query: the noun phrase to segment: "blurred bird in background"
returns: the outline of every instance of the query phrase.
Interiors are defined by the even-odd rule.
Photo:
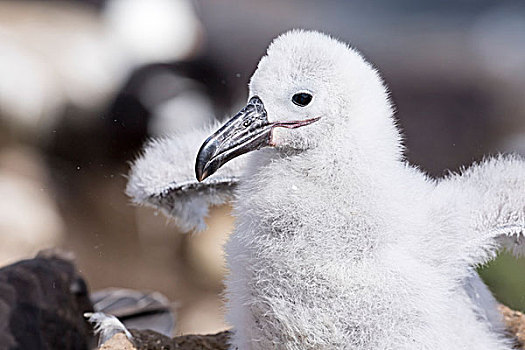
[[[51,252],[43,252],[33,259],[23,260],[0,269],[0,341],[2,349],[72,349],[84,350],[94,345],[91,329],[83,316],[84,312],[93,310],[86,284],[75,268],[70,258]]]
[[[38,350],[55,349],[85,350],[95,348],[96,344],[96,332],[85,317],[95,315],[108,319],[114,319],[120,327],[129,327],[137,331],[146,329],[159,335],[170,336],[174,326],[174,316],[169,303],[166,298],[158,293],[145,293],[124,289],[107,289],[91,294],[85,281],[78,271],[74,263],[72,254],[68,254],[54,250],[47,250],[39,253],[35,258],[22,260],[0,269],[0,345],[2,349]],[[98,341],[100,345],[112,335],[106,326],[105,332]]]
[[[4,242],[3,249],[17,245],[23,255],[29,253],[32,246],[57,245],[63,232],[63,221],[52,208],[56,206],[46,192],[40,190],[47,187],[46,179],[48,171],[33,150],[18,145],[19,141],[42,147],[50,146],[57,141],[54,137],[66,124],[68,129],[80,134],[93,129],[135,68],[155,62],[168,62],[182,60],[194,54],[199,46],[202,29],[199,21],[195,16],[191,4],[186,1],[156,0],[149,2],[126,0],[106,1],[99,9],[87,3],[73,2],[5,1],[0,4],[0,68],[0,117],[6,146],[2,154],[9,161],[16,157],[22,159],[22,166],[34,167],[35,180],[15,179],[13,185],[8,186],[9,176],[17,175],[5,171],[0,173],[6,181],[0,182],[5,188],[2,193],[16,201],[8,204],[0,215],[5,215],[6,231],[13,230],[23,234]],[[41,218],[29,221],[17,214],[26,211]],[[42,229],[27,227],[32,222],[41,222]],[[28,207],[35,206],[34,202],[43,203],[34,211]],[[26,221],[25,225],[16,226],[15,220]],[[162,82],[156,82],[155,87],[162,88]],[[42,230],[42,239],[35,233]],[[100,147],[104,139],[97,138]]]
[[[44,136],[55,127],[68,107],[83,111],[102,110],[114,97],[132,71],[138,67],[156,62],[180,61],[192,55],[200,43],[201,26],[193,11],[190,3],[184,0],[155,0],[146,2],[134,0],[109,0],[98,10],[80,2],[3,1],[0,8],[1,50],[0,72],[3,77],[1,87],[2,118],[10,118],[9,126],[24,132],[32,131],[32,136]],[[90,120],[76,120],[77,123],[88,123]]]

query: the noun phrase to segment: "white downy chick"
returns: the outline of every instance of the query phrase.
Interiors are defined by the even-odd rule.
[[[396,126],[387,89],[377,71],[356,51],[345,44],[317,32],[291,31],[277,38],[270,46],[251,79],[249,105],[205,141],[198,153],[196,167],[197,178],[207,185],[207,178],[233,157],[258,149],[249,156],[237,189],[234,210],[237,220],[235,230],[226,246],[229,275],[226,282],[227,320],[234,328],[232,349],[510,349],[511,343],[502,332],[495,301],[472,268],[493,258],[500,245],[518,254],[524,250],[525,214],[525,162],[517,157],[500,157],[488,160],[443,180],[433,180],[404,161],[400,134]],[[164,150],[158,145],[146,150],[146,157],[135,164],[127,192],[138,201],[165,207],[174,215],[181,209],[170,203],[157,201],[162,196],[176,200],[179,190],[172,184],[188,182],[189,175],[159,179],[145,186],[151,176],[153,164]],[[153,148],[162,150],[147,158]],[[166,190],[147,191],[147,187]]]

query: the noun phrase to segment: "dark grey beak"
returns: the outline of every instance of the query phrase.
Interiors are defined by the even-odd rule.
[[[197,156],[195,168],[197,180],[202,181],[215,172],[223,165],[230,160],[245,153],[270,145],[272,129],[274,125],[268,122],[266,111],[262,102],[259,97],[255,96],[249,100],[248,104],[243,109],[203,143]]]

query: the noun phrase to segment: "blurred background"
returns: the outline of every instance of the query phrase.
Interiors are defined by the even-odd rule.
[[[198,235],[182,235],[165,217],[151,209],[133,207],[124,192],[129,164],[139,153],[143,141],[228,117],[246,101],[248,80],[272,38],[293,27],[322,30],[356,46],[378,67],[391,89],[400,124],[405,134],[409,160],[434,176],[443,176],[488,154],[515,152],[525,155],[525,5],[524,1],[454,0],[435,1],[407,0],[327,0],[241,0],[91,0],[47,1],[4,0],[0,2],[0,266],[32,256],[42,248],[57,246],[74,252],[80,269],[94,291],[108,286],[160,291],[175,303],[178,319],[175,334],[215,332],[224,329],[221,293],[224,271],[221,246],[234,225],[228,207],[215,207],[208,221],[210,229]],[[525,310],[525,261],[504,255],[482,270],[482,275],[500,300],[515,309]]]

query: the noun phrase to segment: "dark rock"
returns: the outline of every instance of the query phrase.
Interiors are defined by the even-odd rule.
[[[229,344],[229,339],[231,335],[231,331],[224,331],[216,334],[208,335],[186,335],[170,338],[150,330],[129,330],[133,336],[135,345],[138,350],[188,350],[192,349],[207,350],[228,350]]]

